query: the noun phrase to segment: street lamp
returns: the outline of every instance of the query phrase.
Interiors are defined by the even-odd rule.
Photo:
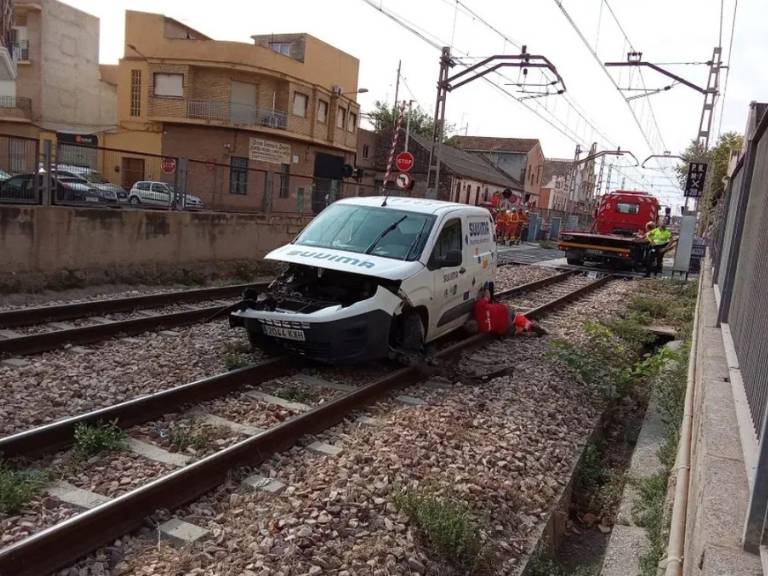
[[[336,96],[341,96],[355,94],[367,93],[369,90],[366,88],[360,88],[354,91],[344,92],[342,86],[332,86],[332,93]]]

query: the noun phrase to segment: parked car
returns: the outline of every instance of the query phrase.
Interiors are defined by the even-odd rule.
[[[11,174],[1,169],[0,170],[0,182],[3,182],[11,178]]]
[[[75,202],[86,202],[101,203],[106,202],[103,192],[91,186],[81,178],[68,177],[52,178],[52,188],[54,201]],[[38,192],[43,188],[43,177],[35,174],[20,174],[9,178],[0,184],[0,198],[4,201],[29,202],[35,203],[39,201],[40,196],[35,194],[33,178],[38,178]]]
[[[140,205],[151,206],[173,209],[181,208],[182,199],[172,184],[154,181],[138,181],[133,186],[130,191],[128,199],[129,203],[136,206]],[[191,194],[186,194],[184,201],[185,209],[196,210],[204,209],[205,205],[200,198]]]
[[[128,193],[124,188],[109,181],[102,174],[96,170],[86,167],[58,164],[53,172],[55,176],[64,177],[80,178],[91,187],[101,191],[104,201],[115,201],[126,202],[128,199]]]

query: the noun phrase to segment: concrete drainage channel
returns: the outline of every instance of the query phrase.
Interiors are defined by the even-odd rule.
[[[105,501],[77,491],[71,491],[64,495],[86,511],[0,550],[0,574],[39,575],[66,565],[91,551],[140,526],[143,520],[159,509],[173,509],[193,500],[223,482],[232,470],[241,466],[258,464],[274,453],[291,447],[303,436],[320,432],[337,424],[352,412],[397,389],[416,383],[426,377],[419,365],[397,370],[329,401],[307,410],[218,452],[182,467],[121,496]],[[0,443],[0,448],[11,454],[24,454],[45,451],[65,445],[78,419],[71,419],[63,423],[54,423],[41,430],[18,434]],[[147,399],[139,399],[122,408],[109,408],[86,416],[91,420],[120,414],[128,417],[121,425],[140,421],[169,409],[169,397],[161,393]],[[528,313],[530,317],[537,318],[606,283],[611,277],[606,276],[596,280],[582,283],[569,292],[534,306]],[[483,344],[488,340],[487,335],[477,335],[444,347],[436,354],[436,360],[448,362],[464,351]],[[506,297],[558,283],[570,278],[571,274],[564,274],[502,292],[499,296]],[[199,397],[215,394],[216,386],[206,386],[204,392],[176,389],[174,401],[197,401]],[[237,386],[238,374],[219,376],[221,388]],[[169,535],[194,529],[171,521],[164,529]],[[270,368],[277,373],[288,368],[286,359],[273,360]],[[260,478],[251,478],[252,485],[269,490],[271,482]],[[418,401],[403,395],[402,402]],[[263,380],[264,375],[254,375]]]
[[[517,575],[542,575],[542,564],[558,575],[574,573],[605,576],[632,576],[639,573],[639,559],[648,547],[646,529],[635,524],[633,509],[637,493],[630,481],[652,477],[662,467],[657,453],[662,447],[665,437],[665,429],[657,404],[646,397],[644,402],[634,403],[619,402],[608,405],[597,420],[576,461],[570,472],[568,481],[548,513],[546,522],[532,539],[530,548],[533,552],[527,563],[518,570]],[[582,507],[585,494],[579,493],[577,485],[582,474],[589,475],[595,466],[593,448],[599,445],[601,456],[605,459],[599,465],[607,467],[607,475],[622,479],[622,489],[620,497],[610,509],[610,518],[584,511],[589,507]],[[681,341],[672,341],[669,332],[651,330],[656,340],[649,348],[649,353],[665,346],[677,350]],[[585,524],[582,520],[591,520]]]

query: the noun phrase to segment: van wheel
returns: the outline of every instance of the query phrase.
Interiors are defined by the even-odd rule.
[[[420,352],[424,349],[425,333],[425,328],[420,316],[417,312],[413,311],[404,313],[399,322],[398,346],[405,350],[413,352]]]

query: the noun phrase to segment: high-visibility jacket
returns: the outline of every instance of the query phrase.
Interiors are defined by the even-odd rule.
[[[672,232],[666,229],[662,230],[661,228],[655,228],[648,233],[648,238],[650,242],[654,245],[660,245],[668,243],[672,239]]]

